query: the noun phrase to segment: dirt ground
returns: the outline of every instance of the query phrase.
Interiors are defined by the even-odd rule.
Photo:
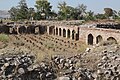
[[[88,46],[83,43],[84,42],[76,41],[64,38],[51,35],[45,35],[47,34],[41,35],[37,35],[29,34],[27,35],[8,35],[10,39],[8,43],[6,43],[0,42],[0,53],[6,53],[12,50],[17,49],[19,51],[27,51],[27,52],[29,51],[35,53],[36,57],[37,57],[36,61],[38,61],[38,62],[43,60],[47,58],[50,59],[52,55],[61,55],[67,57],[69,57],[79,54],[85,55],[83,56],[85,57],[80,59],[82,60],[84,64],[78,65],[82,67],[87,67],[91,69],[95,69],[96,68],[96,64],[100,63],[99,62],[100,57],[101,58],[100,52],[107,50],[109,51],[113,50],[114,51],[117,49],[113,48],[117,45],[98,46]],[[90,48],[90,52],[87,53],[85,50],[89,47]]]
[[[30,34],[26,35],[8,35],[9,37],[9,42],[5,43],[1,42],[0,43],[1,45],[2,43],[0,51],[1,53],[8,50],[9,51],[11,49],[18,48],[20,50],[24,50],[22,51],[26,50],[34,52],[38,58],[38,62],[39,60],[43,60],[46,56],[49,58],[54,54],[58,54],[61,55],[61,54],[67,57],[84,52],[87,46],[88,45],[83,44],[83,42],[77,41],[72,40],[64,38],[51,35],[43,34],[45,35],[37,35]],[[5,45],[6,44],[6,47]]]

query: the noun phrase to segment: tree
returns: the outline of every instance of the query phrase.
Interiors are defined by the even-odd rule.
[[[87,12],[87,15],[85,19],[86,21],[89,20],[95,20],[94,13],[95,12],[92,12],[91,10]]]
[[[106,16],[103,14],[99,14],[99,13],[95,15],[96,19],[106,19]]]
[[[42,17],[39,11],[38,11],[36,12],[35,13],[33,19],[36,20],[40,20]]]
[[[87,6],[83,4],[79,4],[77,8],[78,12],[82,13],[86,13]]]
[[[50,14],[50,19],[57,19],[57,14],[53,9]]]
[[[28,7],[26,3],[26,0],[22,0],[18,3],[20,4],[16,7],[18,7],[18,13],[17,17],[19,20],[28,19]]]
[[[35,17],[35,12],[34,8],[29,8],[28,11],[28,19],[33,20],[34,15]]]
[[[110,8],[104,8],[105,14],[107,18],[111,17],[113,14],[113,10]]]
[[[16,19],[17,21],[17,8],[13,7],[8,11],[10,14],[11,19],[15,21]]]
[[[61,3],[58,3],[58,7],[59,9],[58,14],[60,19],[64,19],[67,20],[68,10],[69,12],[68,6],[67,8],[67,3],[65,1]]]
[[[59,10],[58,14],[59,12],[59,16],[62,20],[63,19],[67,20],[70,19],[74,20],[83,19],[83,17],[86,12],[86,8],[88,7],[83,4],[79,4],[78,7],[74,8],[76,7],[69,6],[65,3],[67,2],[62,2],[64,3],[59,3],[58,6]]]
[[[37,12],[40,12],[41,16],[43,16],[43,19],[48,19],[50,15],[49,15],[51,12],[52,7],[48,1],[46,0],[37,0],[36,3],[35,7],[37,8]]]
[[[84,19],[85,15],[86,17],[86,12],[87,6],[83,4],[79,4],[77,8],[76,6],[77,13],[78,15],[78,19]]]
[[[120,18],[120,11],[118,11],[118,15]]]
[[[118,12],[115,10],[113,10],[113,16],[112,14],[113,18],[114,19],[119,19]]]
[[[79,9],[69,6],[67,6],[68,10],[68,14],[70,15],[67,15],[67,19],[68,18],[71,20],[76,20],[80,19],[80,15],[81,13],[77,10]]]
[[[20,2],[19,2],[17,7],[13,7],[9,10],[10,16],[12,20],[22,20],[29,19],[28,8],[26,2],[26,0],[20,0]]]
[[[68,10],[68,13],[67,18],[69,18],[71,20],[76,20],[77,18],[77,12],[75,8],[70,6],[67,6]]]

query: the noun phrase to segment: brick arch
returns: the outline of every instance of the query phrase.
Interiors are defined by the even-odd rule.
[[[56,35],[58,35],[58,28],[56,26]]]
[[[62,33],[62,29],[60,28],[59,28],[59,36],[63,35],[62,34],[61,31]]]
[[[103,41],[103,37],[100,35],[99,34],[96,38],[96,44],[97,44]]]
[[[108,37],[107,40],[108,41],[112,42],[116,44],[117,44],[117,39],[116,39],[113,37]]]
[[[75,32],[76,34],[75,30],[72,30],[72,38],[74,41],[75,37]]]
[[[53,33],[55,36],[55,30],[54,28],[54,33]]]
[[[80,32],[76,33],[76,41],[79,40],[79,33]]]
[[[18,33],[21,34],[26,33],[26,27],[24,26],[19,26],[18,29]]]
[[[67,38],[70,38],[70,35],[71,33],[69,28],[67,31]]]
[[[35,27],[37,27],[33,25],[29,25],[28,27],[27,25],[26,32],[29,34],[35,33]],[[42,31],[43,31],[43,30],[42,29]]]
[[[49,28],[49,32],[50,36],[52,34],[54,34],[54,30],[55,26],[50,26]]]
[[[66,37],[66,31],[67,30],[63,29],[63,37]]]
[[[42,34],[46,33],[47,31],[47,26],[44,26],[40,25],[39,28],[39,33]]]
[[[88,34],[88,38],[87,39],[88,45],[93,45],[94,41],[93,43],[94,39],[93,41],[94,38],[92,34]]]

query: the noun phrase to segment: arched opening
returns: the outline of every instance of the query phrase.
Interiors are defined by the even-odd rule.
[[[77,32],[76,36],[76,40],[79,40],[79,34]]]
[[[67,38],[70,38],[70,30],[68,28],[67,33]]]
[[[93,36],[94,35],[90,34],[88,36],[88,45],[93,45]]]
[[[39,26],[39,33],[41,34],[45,34],[47,31],[47,26]]]
[[[98,35],[96,38],[96,44],[100,43],[100,41],[101,43],[103,39],[101,35]]]
[[[61,28],[59,28],[59,36],[61,36]]]
[[[54,36],[55,34],[55,28],[54,30]]]
[[[74,41],[75,37],[75,30],[73,30],[72,33],[72,38]]]
[[[58,35],[58,28],[56,28],[56,35]]]
[[[66,37],[66,31],[67,30],[63,29],[63,37]]]
[[[50,35],[53,34],[54,30],[54,26],[50,26],[52,27],[49,27],[49,33]]]
[[[109,37],[108,39],[107,37],[107,41],[109,41],[109,42],[117,44],[117,40],[113,37]]]
[[[30,25],[28,26],[27,27],[27,33],[30,34],[35,33],[35,26],[34,25]]]
[[[6,25],[1,25],[0,28],[0,33],[4,33],[9,34],[10,27]]]
[[[26,27],[24,26],[20,26],[18,29],[18,33],[21,34],[25,33],[26,31]]]

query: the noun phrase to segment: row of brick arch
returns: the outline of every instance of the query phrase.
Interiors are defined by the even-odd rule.
[[[4,25],[1,26],[0,24],[0,33],[5,33],[9,34],[10,33],[22,34],[26,33],[24,34],[29,33],[27,34],[34,33],[38,33],[43,34],[47,32],[48,30],[49,34],[57,35],[58,36],[65,37],[69,39],[69,38],[73,40],[79,40],[80,35],[79,30],[79,28],[73,29],[62,27],[61,27],[49,26],[51,27],[38,25],[34,26],[36,25],[24,26],[19,26],[17,27]],[[96,36],[98,37],[93,36],[93,34],[88,34],[87,37],[87,44],[89,45],[93,45],[94,43],[94,38],[96,38],[95,41],[96,39],[96,44],[101,43],[99,42],[104,41],[102,36],[100,35]],[[107,39],[108,41],[112,41],[116,43],[117,43],[117,40],[113,37],[108,37]]]
[[[51,26],[53,27],[49,27],[49,34],[52,35],[52,34],[55,35],[68,38],[69,39],[75,40],[79,40],[79,31],[77,31],[73,29],[73,30],[62,28]]]
[[[6,25],[0,25],[0,33],[11,34],[36,34],[34,33],[39,34],[43,34],[47,32],[47,26],[35,25],[21,26],[22,25],[17,26],[19,25],[12,26]]]
[[[59,27],[51,26],[53,27],[49,27],[49,33],[50,35],[53,34],[58,36],[65,37],[69,39],[69,38],[73,40],[79,40],[80,34],[79,28],[76,30],[72,29],[71,31],[68,27],[67,29]],[[93,34],[88,34],[87,37],[87,44],[89,45],[93,45],[94,43],[94,38],[97,38],[95,40],[97,41],[95,43],[97,44],[103,41],[106,41],[102,39],[104,38],[100,35],[99,35],[96,37],[93,36]],[[117,40],[113,37],[109,37],[108,36],[107,41],[111,41],[115,43],[117,43]]]
[[[94,40],[94,36],[91,34],[89,34],[87,40],[88,38],[87,43],[88,41],[88,45],[93,45],[94,41],[92,40]],[[100,43],[100,42],[104,41],[102,36],[100,35],[99,34],[96,38],[96,44]],[[108,41],[112,42],[116,44],[117,44],[117,40],[113,37],[108,37],[107,40]]]

